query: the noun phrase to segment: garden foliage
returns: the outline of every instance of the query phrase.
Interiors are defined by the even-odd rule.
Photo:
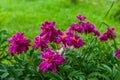
[[[0,66],[0,78],[3,80],[55,80],[119,80],[120,78],[120,59],[119,61],[120,53],[120,49],[117,48],[117,44],[115,40],[117,36],[115,28],[116,27],[106,26],[106,31],[102,34],[99,29],[97,29],[95,25],[89,21],[86,20],[87,17],[80,14],[81,15],[77,15],[78,23],[74,23],[64,32],[56,28],[55,25],[57,23],[53,22],[47,21],[42,24],[41,29],[41,33],[36,36],[34,40],[34,44],[31,44],[31,40],[25,37],[24,33],[19,32],[14,35],[10,38],[8,39],[9,34],[5,31],[1,31],[0,34],[0,61],[1,59]],[[8,42],[9,40],[10,44]]]

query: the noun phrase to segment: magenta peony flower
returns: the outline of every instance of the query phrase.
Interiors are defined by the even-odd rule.
[[[108,32],[106,32],[108,36],[109,39],[113,39],[113,41],[116,37],[115,27],[114,29],[114,27],[110,28],[108,26],[107,31]]]
[[[63,43],[65,48],[68,46],[72,46],[72,41],[71,43],[72,39],[73,33],[69,32],[65,33],[64,33],[58,38],[57,43],[58,45],[61,41]]]
[[[43,39],[47,42],[50,42],[55,41],[56,43],[56,40],[60,34],[61,36],[62,34],[63,33],[59,30],[55,28],[55,22],[46,22],[42,24],[41,31],[42,29],[40,36],[44,38]]]
[[[85,27],[84,25],[84,30],[86,34],[91,33],[93,33],[95,29],[96,29],[94,24],[90,22],[86,22]]]
[[[54,29],[55,23],[56,22],[49,22],[47,21],[43,23],[41,29],[42,30],[40,36],[42,36],[49,32],[50,32]]]
[[[84,21],[87,17],[80,14],[76,17],[81,21]]]
[[[43,50],[45,50],[43,49],[48,48],[48,46],[45,40],[40,37],[41,36],[36,36],[35,40],[33,41],[35,41],[33,47],[33,48],[38,49],[40,46],[42,51]]]
[[[78,48],[83,46],[84,45],[84,41],[78,36],[73,36],[72,39],[72,43],[75,48]]]
[[[49,47],[47,52],[42,52],[42,58],[43,62],[39,65],[39,69],[43,71],[45,73],[48,69],[52,70],[53,73],[56,73],[57,69],[56,71],[56,66],[59,66],[66,62],[66,59],[57,52],[53,51],[52,51]]]
[[[106,33],[102,35],[99,37],[100,42],[101,41],[107,41],[108,39],[108,37]]]
[[[99,37],[101,35],[100,31],[99,31],[95,29],[94,32],[93,30],[94,35]]]
[[[30,46],[30,42],[32,42],[30,40],[24,37],[24,33],[16,33],[16,35],[14,35],[11,39],[10,37],[9,42],[11,42],[9,49],[9,50],[11,53],[11,55],[14,55],[16,53],[20,54],[24,51],[27,51],[29,46]]]
[[[62,42],[64,45],[63,46],[64,48],[68,47],[72,47],[73,45],[74,48],[78,48],[84,45],[84,41],[78,36],[77,36],[70,32],[66,32],[68,33],[65,33],[61,36],[59,37],[58,42],[58,43]]]
[[[120,48],[119,48],[116,53],[115,56],[116,57],[120,57]]]
[[[82,33],[83,29],[84,29],[82,25],[73,23],[69,29],[67,30],[72,32],[75,31],[79,32],[77,33]]]
[[[101,41],[108,41],[106,40],[110,39],[114,40],[116,38],[116,34],[115,29],[114,27],[110,28],[108,27],[106,32],[104,33],[102,33],[104,34],[99,37],[100,42]]]

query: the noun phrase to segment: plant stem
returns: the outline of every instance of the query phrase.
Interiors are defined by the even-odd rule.
[[[105,19],[107,17],[114,4],[116,2],[114,1],[113,1],[109,9],[104,17]]]
[[[115,39],[113,40],[114,42],[114,46],[117,51],[117,47]]]

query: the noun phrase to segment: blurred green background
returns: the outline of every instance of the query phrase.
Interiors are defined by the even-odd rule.
[[[104,22],[112,26],[115,26],[117,29],[117,33],[119,38],[120,36],[120,32],[119,34],[120,28],[119,30],[120,24],[120,1],[115,1],[115,2],[108,15],[106,16],[105,16],[107,12],[112,4],[114,0],[0,0],[0,30],[4,30],[3,29],[7,30],[10,34],[11,36],[17,32],[25,32],[26,37],[33,39],[31,38],[33,38],[40,33],[40,28],[41,24],[45,21],[56,21],[56,27],[64,31],[73,23],[77,23],[79,21],[76,19],[76,15],[81,14],[82,14],[88,17],[88,21],[89,20],[94,23],[97,27],[99,26],[101,22]],[[100,30],[101,32],[105,31],[106,26],[103,25]]]

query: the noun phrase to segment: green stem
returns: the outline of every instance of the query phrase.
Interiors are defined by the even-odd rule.
[[[106,24],[108,23],[103,22],[102,23],[108,27],[110,27],[110,25]]]
[[[36,66],[35,66],[33,61],[31,57],[30,62],[34,69],[36,74],[38,74],[38,77],[39,75],[42,79],[43,80],[44,80],[43,76],[36,70]]]
[[[113,1],[109,9],[104,17],[105,19],[107,17],[114,4],[116,2],[114,1]]]
[[[117,47],[115,39],[113,40],[114,42],[114,46],[117,51]]]

